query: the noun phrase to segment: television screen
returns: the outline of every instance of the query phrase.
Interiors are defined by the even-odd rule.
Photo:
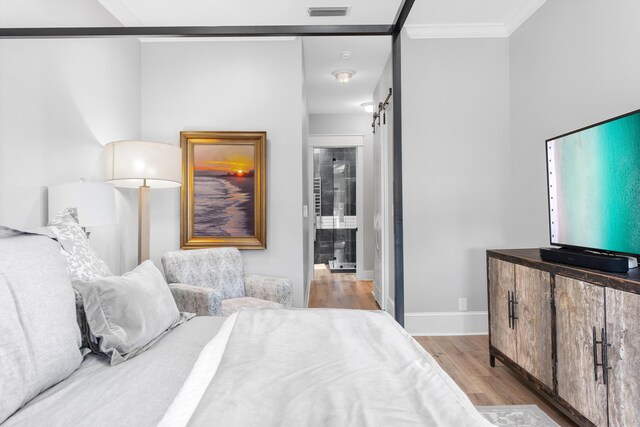
[[[546,141],[551,245],[556,245],[636,255],[640,254],[640,110],[564,135]]]

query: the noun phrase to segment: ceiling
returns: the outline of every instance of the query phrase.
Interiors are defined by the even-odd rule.
[[[0,0],[0,27],[101,26],[116,25],[113,18],[123,26],[188,26],[281,25],[333,25],[392,24],[402,0],[183,0]],[[502,25],[511,33],[546,0],[416,0],[407,22],[409,28],[419,26],[445,26]],[[322,7],[341,6],[350,7],[347,17],[308,17],[307,7]]]
[[[372,95],[386,63],[391,53],[391,40],[389,36],[366,37],[307,37],[303,39],[305,75],[309,113],[314,114],[345,113],[365,113],[360,104],[366,102],[372,102]],[[338,82],[333,73],[339,70],[351,70],[356,71],[350,83],[344,84]],[[351,52],[351,58],[344,60],[341,56],[344,51]]]
[[[201,0],[99,0],[108,8],[121,7],[127,10],[136,18],[138,25],[152,26],[185,25],[205,25],[209,26],[222,25],[315,25],[364,24],[392,24],[400,4],[400,0],[337,0],[333,1],[321,0],[234,0],[221,1]],[[308,17],[307,7],[326,7],[328,6],[345,6],[350,8],[347,17]],[[135,19],[134,22],[124,22],[125,25],[136,25]]]
[[[392,24],[400,4],[400,0],[205,0],[0,0],[0,27],[53,27],[76,26],[100,26],[115,25],[104,21],[94,9],[98,7],[109,12],[123,26],[234,26],[275,25],[335,25]],[[341,6],[349,7],[348,15],[344,17],[308,17],[307,7],[328,7]]]
[[[392,24],[402,0],[138,0],[137,0],[0,0],[0,27],[111,26],[176,26],[337,25]],[[370,100],[391,50],[389,37],[306,37],[303,41],[305,60],[305,76],[310,114],[363,112],[360,104]],[[501,37],[507,37],[531,16],[546,0],[416,0],[405,26],[408,36],[414,38]],[[307,15],[307,7],[347,6],[351,9],[346,17],[328,17],[312,18]],[[344,85],[338,83],[332,73],[342,68],[356,71],[351,83]],[[343,51],[351,51],[351,58],[347,60],[340,58]]]

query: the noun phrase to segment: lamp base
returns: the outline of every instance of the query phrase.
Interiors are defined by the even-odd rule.
[[[138,262],[139,264],[150,258],[150,187],[145,185],[139,187],[139,207],[138,211],[139,215],[138,222]]]

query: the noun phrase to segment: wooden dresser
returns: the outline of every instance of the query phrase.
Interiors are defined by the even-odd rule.
[[[490,351],[491,367],[498,360],[519,374],[538,392],[580,425],[615,426],[640,426],[640,273],[635,269],[626,274],[614,274],[543,261],[537,249],[487,250]]]

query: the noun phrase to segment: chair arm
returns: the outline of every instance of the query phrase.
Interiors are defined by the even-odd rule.
[[[276,302],[282,304],[286,307],[292,307],[292,284],[291,280],[282,278],[271,277],[255,275],[245,275],[245,296]]]
[[[168,285],[171,291],[179,311],[182,311],[194,313],[198,316],[222,316],[222,297],[220,292],[216,289],[179,283],[172,283]]]

